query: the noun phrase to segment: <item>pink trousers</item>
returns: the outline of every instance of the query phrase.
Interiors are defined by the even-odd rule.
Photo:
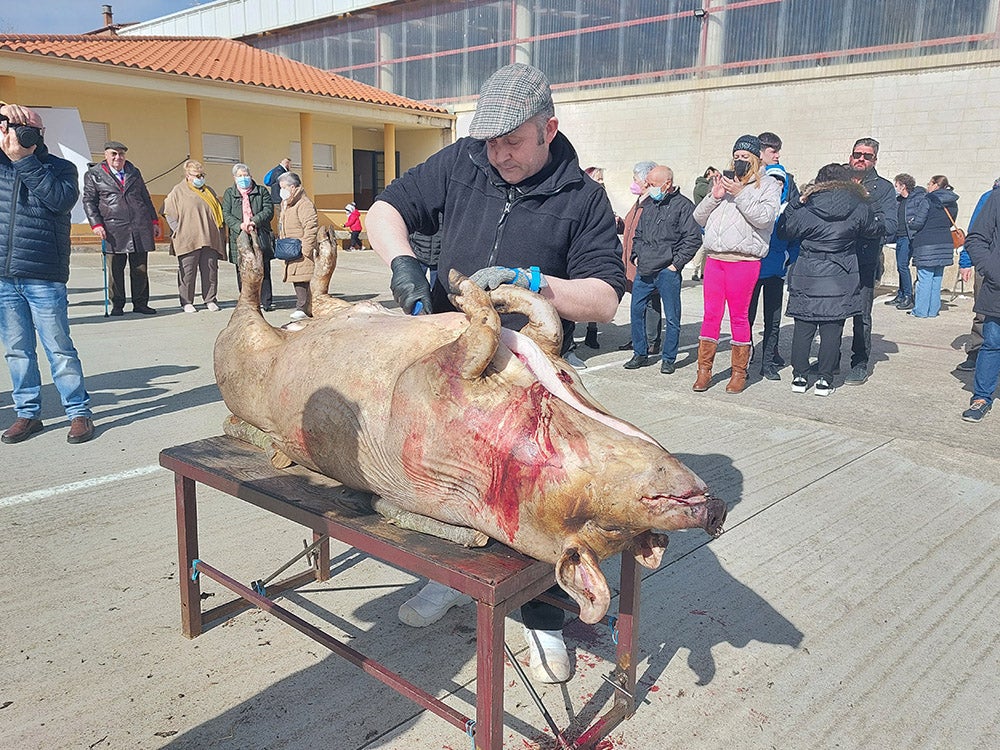
[[[748,317],[748,311],[754,287],[759,277],[760,260],[749,261],[727,262],[712,258],[706,258],[703,280],[704,310],[700,338],[718,341],[724,312],[728,304],[732,344],[751,344],[751,329]]]

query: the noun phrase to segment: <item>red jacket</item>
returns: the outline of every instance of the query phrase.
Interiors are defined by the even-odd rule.
[[[346,221],[346,226],[349,231],[361,231],[362,227],[359,210],[354,209],[349,215]]]

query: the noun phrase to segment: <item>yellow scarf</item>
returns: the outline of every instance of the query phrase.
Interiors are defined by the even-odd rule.
[[[189,188],[197,193],[209,206],[216,224],[221,229],[224,223],[221,205],[212,192],[207,187],[197,188],[188,182]]]

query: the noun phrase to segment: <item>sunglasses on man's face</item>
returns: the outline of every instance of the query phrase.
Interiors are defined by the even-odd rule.
[[[863,160],[875,162],[876,157],[874,153],[862,152],[854,151],[851,155],[852,158],[856,160]]]

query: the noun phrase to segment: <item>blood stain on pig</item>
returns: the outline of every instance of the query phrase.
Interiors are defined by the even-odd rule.
[[[520,502],[522,497],[539,495],[548,481],[562,478],[561,462],[550,437],[551,417],[550,394],[537,382],[510,401],[504,402],[485,412],[480,422],[481,430],[472,447],[481,465],[488,468],[490,483],[485,492],[484,502],[494,510],[499,527],[512,541],[520,526]]]

